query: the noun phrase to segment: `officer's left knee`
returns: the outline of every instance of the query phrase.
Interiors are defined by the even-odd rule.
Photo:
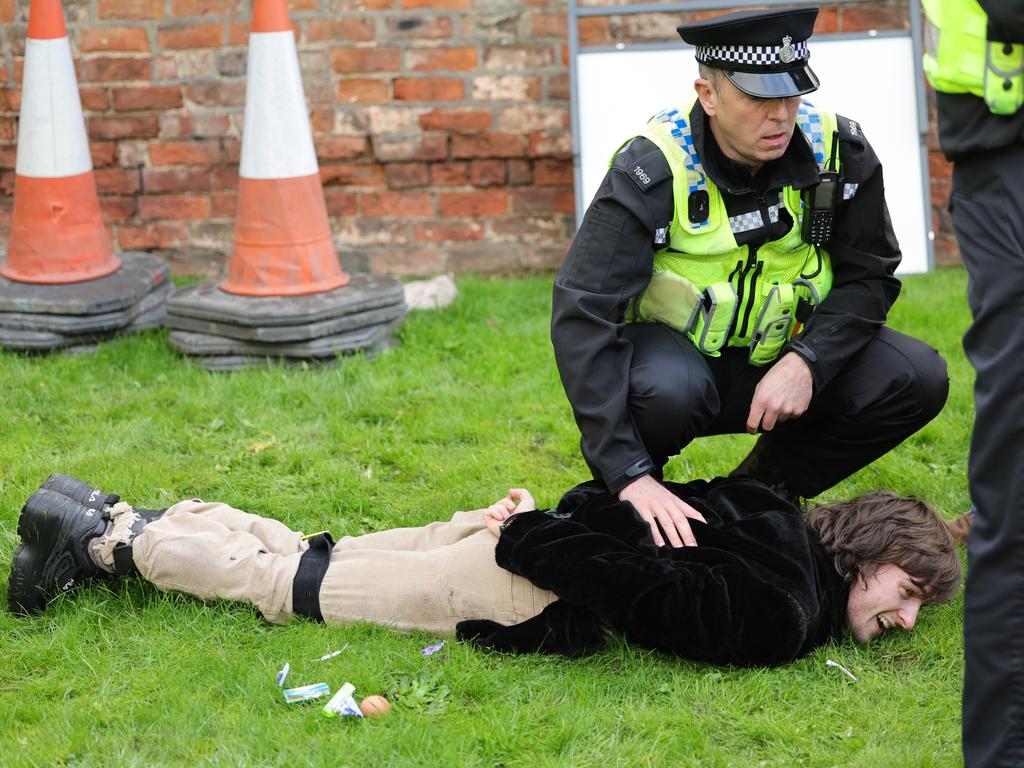
[[[909,417],[913,419],[922,427],[940,413],[948,397],[949,381],[946,362],[936,350],[929,345],[915,338],[901,334],[890,332],[885,340],[898,351],[904,362],[904,370],[900,372],[892,372],[905,379],[906,405]]]

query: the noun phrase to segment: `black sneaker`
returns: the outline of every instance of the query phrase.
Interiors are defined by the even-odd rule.
[[[22,542],[15,550],[8,590],[9,609],[12,613],[23,615],[42,612],[49,601],[58,594],[69,591],[91,578],[111,576],[96,566],[89,555],[88,544],[94,538],[104,533],[110,515],[100,506],[92,507],[84,505],[53,490],[43,488],[32,495],[22,509],[17,529]]]
[[[76,478],[53,472],[41,486],[39,490],[50,490],[72,499],[86,506],[101,510],[105,506],[112,506],[121,500],[117,494],[108,494]]]

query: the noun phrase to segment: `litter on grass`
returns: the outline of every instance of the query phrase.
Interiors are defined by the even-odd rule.
[[[346,643],[343,647],[337,650],[327,654],[317,659],[310,660],[313,662],[320,662],[328,660],[333,658],[339,655],[345,651],[349,647],[349,643]]]
[[[421,650],[421,655],[425,657],[431,656],[441,650],[445,645],[445,641],[442,640],[436,643],[429,645],[425,647]]]
[[[317,683],[290,689],[284,689],[283,694],[286,702],[290,704],[308,701],[321,697],[330,693],[330,689],[327,683]]]
[[[350,683],[346,682],[337,692],[323,708],[324,714],[328,717],[349,716],[364,717],[359,707],[352,696],[356,688]]]
[[[857,678],[846,668],[841,664],[831,659],[826,659],[826,666],[835,667],[853,681],[858,682]]]
[[[283,686],[288,675],[290,671],[290,664],[286,661],[284,665],[281,669],[276,676],[276,684],[279,688]]]

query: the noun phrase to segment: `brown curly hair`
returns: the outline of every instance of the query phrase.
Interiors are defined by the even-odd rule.
[[[813,506],[806,515],[807,523],[817,534],[825,550],[832,556],[835,567],[846,583],[852,584],[862,572],[868,575],[880,566],[892,564],[902,568],[923,591],[926,603],[942,603],[956,595],[962,576],[961,561],[954,541],[944,521],[930,505],[914,497],[902,497],[886,490],[863,494],[853,500]]]

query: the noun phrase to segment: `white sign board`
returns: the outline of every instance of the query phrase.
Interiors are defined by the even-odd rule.
[[[903,254],[900,274],[928,271],[928,223],[922,164],[922,147],[919,133],[912,40],[908,35],[857,39],[813,38],[811,65],[822,83],[820,90],[806,97],[814,104],[858,121],[883,165],[887,204]],[[581,199],[588,203],[594,196],[614,151],[627,139],[637,133],[647,119],[665,107],[688,103],[693,96],[692,81],[697,77],[692,48],[682,47],[676,49],[581,52],[577,58],[580,156],[582,182]]]

